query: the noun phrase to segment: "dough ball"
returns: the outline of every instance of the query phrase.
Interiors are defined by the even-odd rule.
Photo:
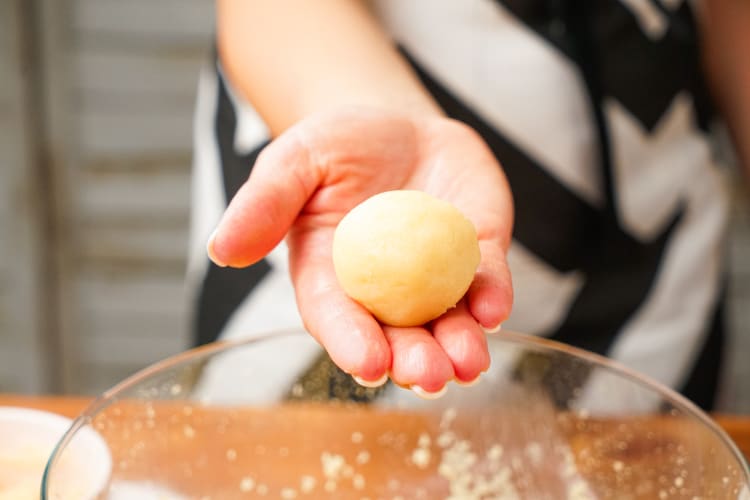
[[[472,223],[454,206],[420,191],[403,190],[380,193],[366,200],[349,212],[340,222],[335,232],[333,244],[333,262],[339,283],[347,294],[366,308],[383,323],[392,326],[418,326],[438,317],[456,304],[468,290],[480,261],[480,253],[476,231]]]

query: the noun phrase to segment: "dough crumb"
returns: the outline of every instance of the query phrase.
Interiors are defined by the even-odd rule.
[[[365,478],[360,474],[355,474],[353,478],[352,479],[353,487],[357,490],[363,490],[365,486]]]
[[[291,500],[296,498],[297,496],[297,492],[295,489],[291,488],[283,488],[280,493],[280,497],[285,500]]]
[[[328,479],[339,479],[343,473],[346,463],[344,457],[340,455],[323,452],[321,456],[321,465],[322,463],[324,477]]]
[[[370,454],[367,450],[363,450],[359,452],[355,458],[356,463],[360,465],[362,465],[367,464],[370,460]]]
[[[240,491],[245,492],[251,492],[255,487],[255,483],[254,479],[248,476],[246,476],[241,479],[239,487]]]
[[[307,494],[313,491],[317,483],[317,481],[315,477],[309,475],[301,476],[300,483],[300,491],[305,494]]]
[[[411,459],[412,463],[417,467],[421,469],[425,469],[429,466],[431,459],[431,454],[429,449],[423,448],[417,448],[412,452]]]

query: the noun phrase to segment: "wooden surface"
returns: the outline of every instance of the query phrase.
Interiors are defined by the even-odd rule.
[[[549,426],[549,413],[516,408],[465,410],[444,427],[441,416],[372,407],[340,407],[301,403],[283,404],[270,409],[205,407],[178,401],[118,401],[92,420],[92,426],[106,439],[113,457],[112,489],[124,480],[133,483],[158,478],[160,486],[194,496],[213,494],[223,498],[254,498],[258,488],[275,497],[300,493],[305,483],[320,497],[329,482],[343,496],[406,494],[410,498],[444,498],[452,481],[440,472],[452,445],[439,444],[447,429],[453,436],[452,443],[465,442],[478,465],[471,469],[489,478],[505,472],[510,478],[499,487],[516,489],[529,498],[548,492],[559,498],[575,484],[584,484],[602,499],[614,489],[636,492],[636,499],[654,498],[664,476],[680,483],[677,498],[723,498],[728,488],[735,488],[739,475],[730,455],[714,446],[713,435],[696,422],[678,417],[664,416],[611,420],[560,414],[557,425]],[[0,405],[25,406],[75,416],[91,401],[85,398],[49,398],[0,396]],[[750,418],[724,417],[720,421],[746,447]],[[428,463],[418,466],[413,456],[427,434]],[[343,465],[326,473],[325,454],[343,461]],[[494,444],[501,444],[502,452],[494,462],[489,458]],[[364,451],[372,459],[358,461]],[[644,484],[650,489],[637,493]],[[566,476],[563,470],[574,470]]]
[[[437,417],[399,411],[300,404],[287,404],[267,409],[186,406],[183,401],[162,401],[148,404],[124,401],[116,403],[91,423],[111,445],[115,466],[114,479],[136,481],[158,476],[162,484],[187,493],[220,493],[222,498],[246,498],[249,492],[241,488],[263,484],[271,494],[289,488],[299,491],[304,480],[313,480],[319,494],[328,477],[320,463],[324,451],[342,457],[351,468],[348,476],[339,475],[336,484],[338,494],[389,494],[383,488],[409,492],[415,499],[423,488],[427,497],[444,496],[448,483],[437,474],[439,462],[446,456],[439,439],[445,428]],[[652,475],[654,486],[665,474],[678,480],[686,499],[698,492],[705,498],[721,498],[725,485],[739,477],[735,468],[732,479],[725,476],[732,469],[730,456],[721,450],[709,451],[713,435],[694,421],[668,416],[636,418],[616,421],[564,416],[552,430],[545,420],[526,421],[510,411],[491,411],[459,415],[448,428],[461,440],[468,441],[482,464],[493,443],[503,443],[502,464],[513,470],[513,476],[524,475],[524,484],[550,491],[569,491],[568,479],[558,474],[569,458],[575,456],[575,468],[603,498],[613,485],[633,491]],[[20,406],[52,411],[73,418],[92,400],[72,397],[29,397],[0,395],[0,405]],[[750,457],[750,417],[716,416],[719,423]],[[432,459],[425,467],[417,467],[412,457],[424,433],[432,437],[429,446]],[[374,458],[369,462],[356,462],[363,449]],[[679,474],[674,468],[676,463],[681,471],[703,470],[703,474]],[[634,498],[654,498],[655,490]],[[539,449],[538,458],[529,447],[536,442]],[[223,464],[219,471],[204,464]],[[705,490],[707,478],[716,479]],[[358,485],[355,476],[367,479]],[[704,461],[707,452],[713,456]]]
[[[63,397],[49,396],[32,396],[0,395],[0,406],[17,406],[38,409],[52,412],[72,418],[79,414],[92,402],[92,398],[68,396]],[[715,420],[730,436],[745,455],[750,461],[750,416],[722,415],[715,415]]]
[[[748,459],[750,461],[750,416],[715,415],[715,419],[719,424],[730,436]]]

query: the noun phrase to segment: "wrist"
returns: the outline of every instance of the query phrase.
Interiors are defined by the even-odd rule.
[[[277,136],[289,127],[301,120],[313,115],[333,113],[343,110],[358,109],[365,109],[427,118],[432,117],[445,117],[443,111],[428,92],[416,83],[400,81],[383,81],[366,85],[352,80],[333,82],[323,80],[305,88],[290,101],[282,114],[278,109],[268,114],[268,124],[273,136]],[[260,114],[265,117],[262,109]]]

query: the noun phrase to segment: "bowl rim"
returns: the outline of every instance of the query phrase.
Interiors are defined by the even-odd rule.
[[[67,434],[74,423],[74,419],[53,412],[32,408],[13,406],[0,406],[0,423],[16,422],[30,431],[45,429],[49,433],[49,439],[43,439],[49,442],[50,453],[54,454],[62,437]],[[88,428],[84,439],[89,441],[90,445],[98,456],[97,462],[99,466],[89,482],[92,490],[98,493],[104,489],[112,471],[112,459],[107,445],[103,438],[93,428]],[[43,483],[43,478],[49,463],[49,458],[44,462],[44,470],[40,479]],[[55,433],[60,437],[52,437]],[[39,432],[34,433],[38,436]]]
[[[534,335],[505,330],[492,333],[486,333],[486,337],[501,341],[565,354],[596,365],[601,368],[619,375],[658,394],[691,417],[696,419],[709,430],[723,443],[739,465],[746,482],[750,486],[750,466],[747,459],[727,433],[704,411],[694,403],[673,389],[619,362],[602,355],[550,339]],[[69,428],[54,447],[45,467],[41,485],[41,500],[47,500],[49,473],[60,452],[80,428],[90,423],[95,415],[108,406],[118,401],[118,395],[132,388],[153,375],[182,364],[240,347],[285,336],[309,335],[304,328],[299,327],[269,331],[244,338],[217,341],[189,349],[156,362],[136,372],[110,388],[94,399],[72,423]]]

